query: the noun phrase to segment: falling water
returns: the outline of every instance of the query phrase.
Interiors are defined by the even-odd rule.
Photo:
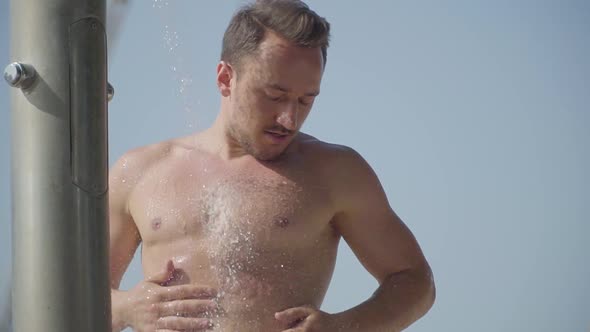
[[[176,92],[181,101],[186,123],[189,129],[193,130],[196,124],[196,120],[194,112],[195,106],[201,105],[199,101],[195,101],[193,87],[193,81],[189,64],[187,64],[183,56],[186,52],[182,44],[182,40],[179,35],[178,30],[174,25],[175,20],[172,18],[176,15],[171,14],[170,5],[169,0],[154,0],[153,5],[159,15],[162,22],[162,36],[166,50],[169,56],[169,68],[177,85]]]

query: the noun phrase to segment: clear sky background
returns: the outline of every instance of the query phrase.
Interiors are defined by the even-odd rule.
[[[437,287],[437,301],[427,316],[407,330],[413,332],[439,331],[518,332],[590,331],[590,188],[590,2],[581,0],[513,0],[475,1],[471,0],[327,1],[314,0],[307,3],[332,23],[333,38],[321,93],[303,129],[325,141],[352,146],[364,156],[377,172],[394,209],[413,231],[433,269]],[[233,12],[242,1],[171,0],[167,2],[133,1],[116,40],[112,39],[109,78],[117,93],[110,105],[110,164],[131,148],[190,133],[211,125],[220,104],[215,85],[215,72],[223,32]],[[367,299],[378,286],[343,242],[340,250],[335,273],[322,309],[331,313],[345,310]],[[0,83],[0,288],[7,284],[11,261],[9,168],[10,150],[8,86]],[[9,57],[8,0],[0,0],[0,65],[9,64]],[[130,288],[142,278],[139,262],[135,259],[123,281],[123,288]]]

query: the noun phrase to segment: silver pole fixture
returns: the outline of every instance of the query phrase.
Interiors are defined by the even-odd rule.
[[[4,76],[8,83],[17,88],[11,89],[13,261],[12,290],[12,325],[15,332],[43,331],[48,332],[103,332],[111,330],[110,291],[108,268],[108,220],[107,87],[107,48],[105,28],[106,0],[11,0],[11,63],[6,68]]]
[[[107,100],[110,102],[114,97],[115,91],[113,86],[109,83],[107,83]]]
[[[4,77],[6,81],[10,86],[19,88],[26,89],[31,86],[34,82],[35,77],[36,73],[32,66],[26,65],[16,62],[15,62],[8,65],[5,69],[4,73]]]

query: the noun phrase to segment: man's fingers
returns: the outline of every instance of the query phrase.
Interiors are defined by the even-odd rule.
[[[213,287],[190,285],[184,285],[167,287],[160,289],[159,296],[161,301],[170,301],[186,299],[211,299],[217,297],[217,292]]]
[[[172,260],[169,260],[166,265],[165,269],[155,275],[151,276],[147,279],[147,281],[158,284],[162,284],[168,281],[172,276],[174,272],[175,268]]]
[[[281,322],[287,327],[291,328],[297,325],[312,313],[311,309],[306,307],[294,307],[296,308],[291,308],[283,311],[275,313],[275,319]]]
[[[159,316],[173,316],[194,317],[199,317],[207,313],[211,314],[217,312],[219,308],[217,302],[210,300],[177,300],[173,301],[164,302],[159,304]]]
[[[163,317],[158,319],[156,323],[156,328],[158,329],[180,331],[188,330],[199,331],[212,329],[214,325],[209,319],[201,318],[174,317],[173,317]]]
[[[291,326],[286,329],[281,331],[282,332],[302,332],[307,331],[306,328],[306,323],[304,322],[300,322],[295,326]]]

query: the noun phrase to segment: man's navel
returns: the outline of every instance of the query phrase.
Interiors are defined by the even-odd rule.
[[[284,228],[286,228],[290,223],[289,219],[281,217],[274,219],[274,224],[279,227]]]

